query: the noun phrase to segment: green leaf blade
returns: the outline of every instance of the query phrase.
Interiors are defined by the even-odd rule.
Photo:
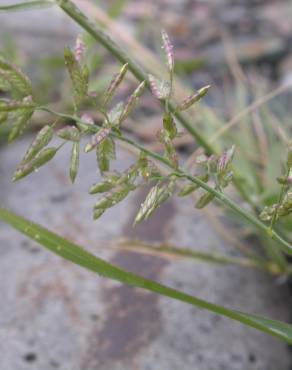
[[[108,278],[118,281],[125,284],[140,288],[201,308],[229,318],[279,338],[291,344],[292,342],[292,326],[286,323],[251,314],[247,314],[239,311],[223,307],[192,296],[132,273],[128,272],[101,259],[88,252],[79,246],[20,216],[4,208],[0,208],[0,219],[45,247],[54,253],[70,261],[102,276]]]

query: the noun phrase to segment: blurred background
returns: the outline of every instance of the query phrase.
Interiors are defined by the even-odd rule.
[[[1,224],[0,229],[0,293],[2,297],[0,308],[0,370],[52,369],[71,370],[155,370],[290,370],[292,365],[291,351],[283,342],[214,315],[147,293],[101,279],[54,256]],[[165,28],[174,45],[176,77],[176,96],[178,100],[189,92],[208,84],[212,85],[210,93],[190,114],[193,124],[221,150],[235,143],[237,148],[236,166],[244,175],[246,188],[262,207],[273,203],[278,191],[275,179],[280,173],[286,142],[291,136],[292,36],[292,0],[135,0],[73,0],[98,26],[103,28],[145,68],[159,75],[164,74],[160,30]],[[256,270],[232,266],[221,266],[148,252],[146,246],[150,243],[162,243],[237,256],[243,248],[253,248],[253,230],[241,224],[231,225],[222,215],[222,211],[212,206],[199,213],[187,199],[172,200],[159,209],[152,219],[133,229],[133,217],[148,191],[135,194],[93,223],[91,211],[94,200],[87,190],[99,177],[94,155],[81,155],[81,171],[73,187],[68,180],[69,153],[66,149],[44,168],[13,186],[10,178],[36,132],[43,124],[52,122],[52,117],[40,112],[34,116],[32,124],[20,140],[7,146],[8,125],[0,125],[0,203],[82,245],[98,255],[127,269],[219,304],[291,322],[291,293],[285,281]],[[64,46],[73,47],[81,29],[62,11],[54,7],[20,12],[0,13],[0,54],[21,67],[31,78],[38,101],[62,112],[72,112],[71,86],[63,60]],[[124,131],[155,151],[161,149],[155,134],[161,123],[161,108],[150,93],[145,93],[139,107],[125,124]],[[91,74],[90,90],[101,96],[119,65],[109,53],[86,34],[81,34],[87,46],[87,59]],[[184,161],[198,146],[185,132],[175,143]],[[120,148],[115,166],[119,170],[133,163],[133,155]],[[129,75],[119,92],[121,98],[130,94],[137,82]],[[281,226],[285,235],[291,238],[292,222],[287,220]],[[0,5],[9,5],[18,1],[0,0]],[[98,120],[98,113],[88,109],[88,113]],[[224,125],[230,128],[222,132]]]

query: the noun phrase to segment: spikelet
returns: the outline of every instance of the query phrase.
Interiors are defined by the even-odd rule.
[[[39,152],[41,150],[52,140],[53,136],[53,130],[51,126],[47,125],[46,124],[39,132],[36,137],[32,142],[27,150],[27,151],[24,157],[21,162],[22,165],[32,160]]]
[[[81,121],[87,124],[92,125],[94,124],[94,121],[90,114],[86,113],[83,113],[81,117]]]
[[[58,148],[46,148],[39,152],[36,157],[33,158],[30,162],[26,163],[18,168],[17,169],[14,174],[12,181],[16,181],[26,176],[34,171],[35,171],[49,161],[54,157],[58,150]]]
[[[155,210],[160,207],[163,202],[164,202],[170,197],[174,190],[175,185],[175,181],[171,180],[169,183],[165,184],[160,187],[157,185],[151,188],[145,200],[141,205],[140,209],[134,221],[134,225],[150,217]]]
[[[223,174],[228,168],[234,156],[235,151],[235,147],[233,144],[232,146],[229,150],[225,151],[222,155],[218,160],[217,166],[217,170],[218,174]]]
[[[77,176],[78,171],[79,167],[79,162],[80,146],[79,142],[74,142],[72,148],[71,152],[70,167],[70,173],[69,171],[71,182],[74,183]]]
[[[121,175],[118,173],[112,172],[114,173],[108,173],[102,182],[97,183],[91,186],[89,193],[91,194],[102,193],[110,190],[118,184],[118,180],[120,179]]]
[[[30,81],[28,77],[16,66],[3,59],[0,55],[0,86],[4,88],[3,91],[17,91],[21,96],[25,96],[32,95],[32,86]]]
[[[102,128],[93,136],[92,137],[90,143],[87,144],[84,150],[87,153],[94,149],[98,144],[99,144],[110,134],[111,130],[110,128]]]
[[[191,95],[185,99],[177,106],[176,110],[178,111],[182,111],[186,110],[190,107],[195,103],[204,97],[207,93],[211,86],[209,85],[206,86],[200,89],[195,93]]]
[[[76,40],[74,51],[74,55],[77,62],[80,62],[84,54],[85,50],[85,45],[82,39],[82,36],[80,35],[79,34]]]
[[[129,115],[134,109],[138,101],[144,90],[146,81],[144,81],[140,83],[133,93],[129,98],[125,106],[120,118],[120,122],[123,122]]]
[[[207,206],[215,197],[215,195],[211,193],[208,192],[203,195],[199,199],[195,206],[197,209],[201,209]]]
[[[152,93],[157,99],[162,100],[169,98],[171,90],[169,82],[165,81],[162,81],[158,79],[152,75],[149,75],[149,80],[150,86]]]
[[[134,185],[124,184],[123,185],[116,187],[103,195],[96,203],[94,206],[94,219],[96,219],[100,217],[105,211],[107,209],[114,206],[118,203],[122,201],[128,195],[130,191],[134,190],[136,188]]]
[[[109,86],[105,94],[103,103],[104,107],[109,101],[112,97],[120,84],[123,80],[125,76],[128,69],[128,63],[127,63],[123,65],[119,72],[120,73],[115,74],[109,85]]]
[[[57,136],[65,140],[76,142],[79,142],[80,140],[80,132],[76,127],[68,125],[58,130],[56,134],[57,134]]]
[[[162,46],[165,51],[167,63],[168,68],[170,73],[172,74],[174,69],[174,61],[173,46],[170,41],[169,37],[165,30],[162,30],[161,34],[162,38],[163,46]]]

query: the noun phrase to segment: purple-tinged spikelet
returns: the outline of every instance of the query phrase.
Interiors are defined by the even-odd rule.
[[[87,124],[92,125],[94,124],[94,120],[93,119],[88,113],[84,113],[83,115],[82,113],[81,120],[81,121]]]
[[[161,34],[162,36],[163,48],[165,51],[167,61],[167,65],[170,72],[171,73],[173,73],[174,67],[174,61],[173,46],[170,41],[169,37],[165,30],[162,30]]]
[[[169,98],[170,94],[170,84],[166,81],[162,81],[149,74],[149,82],[151,90],[154,96],[158,99],[165,99]]]
[[[158,90],[157,83],[156,79],[151,75],[149,75],[149,79],[151,91],[152,93],[156,98],[160,99],[160,95]]]
[[[125,106],[120,118],[120,122],[124,121],[134,109],[139,99],[143,92],[145,85],[145,81],[144,81],[140,83],[133,93],[129,98]]]
[[[233,144],[232,146],[229,150],[225,151],[219,159],[218,162],[217,167],[217,171],[219,174],[224,172],[227,169],[233,158],[235,150],[235,146]]]
[[[182,111],[187,109],[195,103],[205,96],[210,88],[210,85],[208,85],[198,90],[196,93],[189,96],[181,102],[177,108],[177,111]]]
[[[104,105],[108,104],[107,103],[112,97],[118,87],[124,78],[126,73],[128,69],[128,63],[127,63],[123,65],[119,72],[120,73],[115,74],[109,85],[104,97]]]
[[[92,150],[99,144],[110,134],[111,130],[110,128],[101,128],[98,132],[98,133],[93,136],[89,144],[86,145],[85,150],[86,153]]]
[[[82,36],[80,35],[79,34],[76,40],[74,51],[74,55],[77,62],[80,62],[84,54],[85,50],[85,45],[82,39]]]

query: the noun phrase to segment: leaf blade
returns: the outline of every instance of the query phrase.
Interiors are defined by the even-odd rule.
[[[124,270],[109,263],[99,258],[88,252],[79,246],[28,220],[4,208],[0,208],[0,219],[45,247],[54,253],[70,261],[102,276],[108,278],[133,286],[141,288],[200,308],[205,309],[218,314],[224,316],[282,339],[289,343],[292,343],[292,326],[283,322],[278,321],[256,315],[245,313],[214,304],[150,280]]]

